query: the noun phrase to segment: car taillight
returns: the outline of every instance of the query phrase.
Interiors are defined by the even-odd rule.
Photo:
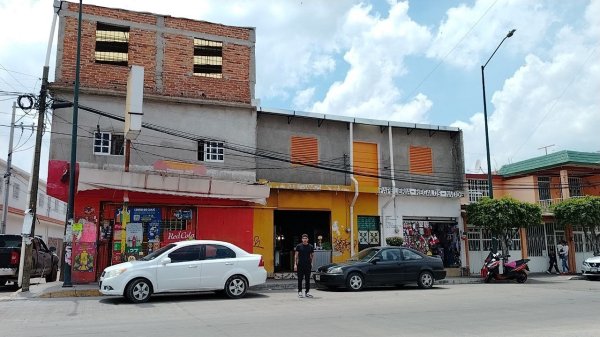
[[[20,260],[20,254],[18,252],[14,251],[12,251],[10,257],[10,264],[13,265],[19,264]]]
[[[259,262],[259,266],[258,264],[259,267],[264,267],[264,261],[262,257],[262,255]]]

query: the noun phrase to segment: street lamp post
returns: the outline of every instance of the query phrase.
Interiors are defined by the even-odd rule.
[[[487,157],[488,179],[488,194],[491,199],[493,199],[493,193],[492,176],[490,156],[490,152],[488,130],[488,119],[487,115],[486,94],[485,85],[484,70],[487,65],[500,47],[505,40],[513,35],[516,29],[511,29],[508,33],[502,40],[484,65],[481,66],[481,71],[483,94],[484,120],[485,126],[486,153]]]

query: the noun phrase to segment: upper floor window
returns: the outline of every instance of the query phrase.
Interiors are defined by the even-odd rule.
[[[120,134],[114,134],[107,132],[94,132],[94,154],[99,155],[124,155],[124,144],[125,142],[124,135]]]
[[[582,187],[582,178],[580,177],[569,177],[568,179],[569,189],[569,193],[570,197],[576,197],[583,196]]]
[[[15,199],[19,199],[20,189],[20,184],[15,182],[13,185],[13,198]]]
[[[319,157],[318,140],[314,137],[310,137],[292,136],[290,144],[290,157],[292,164],[299,165],[317,165]]]
[[[539,177],[537,178],[538,182],[538,186],[539,200],[550,200],[551,198],[551,192],[550,187],[551,189],[550,182],[550,177]]]
[[[194,38],[194,45],[193,72],[195,76],[200,76],[218,78],[222,78],[222,42],[202,39]]]
[[[480,201],[484,197],[489,196],[489,190],[488,181],[484,179],[467,179],[469,199],[469,202],[476,202]]]
[[[95,58],[96,63],[109,64],[127,66],[128,64],[128,55],[129,27],[109,24],[97,22],[96,35]]]
[[[432,149],[429,147],[420,147],[411,145],[409,149],[409,169],[410,173],[425,174],[432,174],[433,170]]]
[[[224,143],[220,141],[198,141],[198,161],[217,162],[224,162]]]

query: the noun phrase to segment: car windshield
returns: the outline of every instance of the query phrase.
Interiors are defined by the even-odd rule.
[[[22,241],[22,237],[19,235],[1,235],[0,238],[0,248],[17,248],[21,247]]]
[[[159,249],[140,259],[142,261],[149,261],[154,259],[162,254],[167,251],[176,246],[174,245],[176,244],[169,244]]]
[[[359,252],[350,258],[349,261],[361,261],[365,262],[368,261],[380,251],[380,249],[378,248],[368,248]]]

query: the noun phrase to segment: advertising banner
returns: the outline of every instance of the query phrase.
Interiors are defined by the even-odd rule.
[[[135,207],[131,209],[132,217],[132,222],[146,223],[148,242],[159,242],[160,232],[161,209],[156,207]]]

